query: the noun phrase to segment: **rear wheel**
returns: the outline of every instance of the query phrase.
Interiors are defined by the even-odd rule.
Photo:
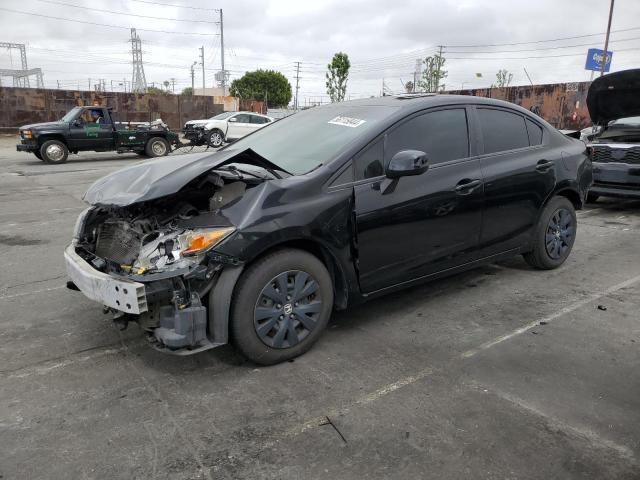
[[[235,345],[248,358],[256,363],[266,365],[278,363],[303,354],[318,340],[330,317],[333,305],[333,287],[330,275],[321,261],[311,254],[298,250],[289,249],[278,251],[259,260],[244,272],[238,284],[232,305],[231,332]]]
[[[47,140],[40,148],[40,154],[44,162],[54,164],[60,164],[66,162],[69,154],[68,150],[65,144],[58,140]]]
[[[168,155],[170,150],[170,146],[168,142],[164,138],[160,137],[152,137],[147,143],[145,148],[145,152],[148,157],[159,157]]]
[[[543,210],[535,230],[532,251],[524,254],[525,261],[530,265],[539,269],[554,269],[563,264],[571,252],[575,239],[577,228],[577,220],[573,204],[566,197],[554,197],[548,203]]]

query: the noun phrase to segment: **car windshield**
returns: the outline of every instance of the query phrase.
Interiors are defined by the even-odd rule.
[[[640,116],[635,116],[631,117],[628,117],[617,119],[609,123],[610,126],[632,126],[637,127],[635,126],[640,126]]]
[[[249,148],[281,168],[293,174],[303,174],[312,170],[321,164],[327,164],[347,148],[353,141],[379,126],[382,120],[395,112],[398,107],[380,106],[355,106],[347,104],[337,104],[328,106],[311,108],[273,123],[234,143],[231,148],[244,150]]]
[[[66,115],[64,115],[60,121],[64,122],[68,122],[72,120],[77,116],[78,112],[82,110],[82,108],[80,107],[74,107],[73,109],[69,111]]]
[[[210,118],[210,120],[222,120],[227,118],[237,113],[238,112],[226,112],[222,113]]]

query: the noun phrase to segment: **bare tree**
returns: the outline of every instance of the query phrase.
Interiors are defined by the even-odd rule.
[[[501,88],[508,87],[510,84],[512,80],[513,76],[513,74],[508,72],[508,70],[504,69],[500,69],[496,74],[496,87]]]

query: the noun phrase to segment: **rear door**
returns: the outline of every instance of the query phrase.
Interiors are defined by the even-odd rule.
[[[254,131],[265,126],[269,121],[268,119],[262,116],[253,114],[250,117],[250,131]]]
[[[531,231],[536,222],[544,201],[553,190],[556,182],[555,164],[561,162],[560,153],[548,147],[544,127],[521,113],[507,108],[483,107],[477,106],[475,110],[480,136],[480,147],[483,154],[480,158],[485,184],[485,208],[482,232],[480,241],[483,255],[488,256],[520,247],[528,242]]]
[[[469,143],[468,111],[463,106],[428,111],[414,116],[396,126],[355,158],[356,171],[355,200],[358,258],[358,267],[361,289],[365,292],[372,292],[457,266],[477,258],[483,199],[482,179],[479,161],[474,155],[475,143]],[[402,177],[396,181],[384,177],[384,166],[399,151],[409,149],[424,151],[429,159],[430,168],[422,175]]]

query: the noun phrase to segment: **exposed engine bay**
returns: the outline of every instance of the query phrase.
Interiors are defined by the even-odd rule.
[[[244,170],[232,165],[226,165],[199,176],[175,194],[123,207],[98,205],[89,209],[76,227],[75,252],[95,269],[108,275],[144,283],[149,310],[137,315],[130,315],[114,308],[115,320],[125,325],[130,319],[138,322],[158,348],[197,348],[207,346],[206,295],[225,262],[233,264],[235,259],[213,258],[209,254],[212,247],[234,232],[235,228],[220,211],[238,200],[249,190],[270,179],[268,172],[260,168],[256,170]]]

